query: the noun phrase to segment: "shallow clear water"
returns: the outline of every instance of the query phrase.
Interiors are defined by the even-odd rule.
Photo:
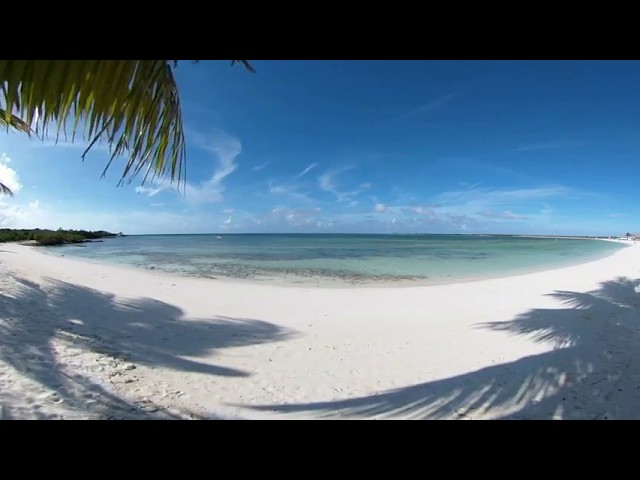
[[[393,281],[440,283],[521,273],[580,263],[608,255],[624,246],[618,243],[594,240],[560,239],[473,235],[305,235],[285,234],[275,235],[250,235],[160,235],[129,236],[82,244],[45,248],[49,253],[160,270],[183,275],[211,278],[226,277],[308,284],[365,284]]]

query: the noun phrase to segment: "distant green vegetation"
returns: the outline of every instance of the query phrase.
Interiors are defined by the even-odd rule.
[[[96,239],[122,236],[122,233],[116,234],[104,231],[68,230],[58,229],[57,231],[42,229],[6,229],[0,229],[0,242],[31,241],[35,241],[37,245],[46,246],[85,242]]]

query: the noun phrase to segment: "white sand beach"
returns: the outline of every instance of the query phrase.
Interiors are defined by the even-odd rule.
[[[325,418],[354,419],[412,418],[419,419],[595,419],[640,418],[640,245],[631,245],[608,257],[585,264],[531,274],[448,285],[383,288],[319,288],[285,287],[177,277],[161,273],[95,264],[44,254],[36,248],[4,243],[0,247],[0,416],[4,418],[200,418],[263,419]]]

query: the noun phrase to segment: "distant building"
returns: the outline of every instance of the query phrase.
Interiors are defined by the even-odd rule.
[[[627,240],[633,240],[635,241],[640,240],[640,233],[626,233],[626,234],[619,237],[620,239]]]

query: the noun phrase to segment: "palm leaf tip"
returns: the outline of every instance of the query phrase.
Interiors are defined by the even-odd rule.
[[[14,129],[26,133],[31,136],[32,131],[29,125],[17,116],[10,113],[0,108],[0,127],[7,129],[5,130]]]
[[[2,183],[0,183],[0,195],[4,195],[8,196],[13,197],[14,195],[11,189]]]
[[[256,71],[250,63],[246,60],[232,60],[231,62],[231,66],[232,66],[237,62],[241,63],[247,70],[253,73],[256,73]]]

